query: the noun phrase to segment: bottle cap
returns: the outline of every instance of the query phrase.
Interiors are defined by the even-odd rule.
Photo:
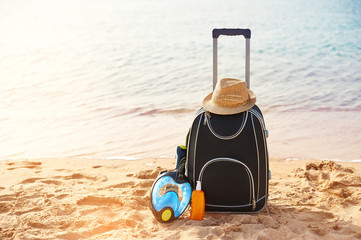
[[[201,188],[201,181],[197,181],[196,186],[196,190],[199,190],[200,192]]]

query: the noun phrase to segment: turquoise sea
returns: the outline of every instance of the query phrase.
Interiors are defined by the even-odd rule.
[[[257,96],[257,103],[263,111],[270,134],[268,141],[270,157],[294,159],[305,158],[334,159],[346,161],[361,161],[361,0],[331,0],[327,1],[295,0],[291,1],[281,0],[268,1],[216,0],[203,1],[199,0],[86,0],[31,0],[0,0],[0,20],[0,159],[21,158],[87,157],[117,159],[134,159],[146,157],[173,157],[177,144],[182,144],[195,113],[201,106],[202,99],[212,90],[212,39],[211,32],[213,28],[250,28],[252,32],[251,45],[251,88]],[[244,40],[240,37],[223,37],[219,38],[219,77],[244,78]]]

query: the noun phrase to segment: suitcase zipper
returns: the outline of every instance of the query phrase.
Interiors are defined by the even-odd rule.
[[[207,125],[208,119],[209,118],[211,118],[211,116],[209,112],[207,110],[205,113],[203,125]]]
[[[240,164],[245,168],[249,176],[250,180],[250,186],[252,194],[252,201],[251,199],[252,206],[252,210],[255,210],[257,202],[255,196],[255,189],[253,177],[252,173],[248,167],[247,165],[246,165],[242,162],[235,159],[229,158],[216,158],[209,161],[205,164],[203,166],[199,174],[198,178],[199,184],[201,184],[204,172],[206,168],[207,167],[211,164],[217,162],[223,162],[221,161],[231,162],[235,163]]]
[[[266,138],[268,138],[269,133],[267,129],[266,128],[264,120],[261,114],[255,110],[254,109],[250,109],[249,112],[258,119],[259,122],[263,131],[263,143],[266,149],[265,150],[265,159],[267,166],[266,164],[266,169],[268,169],[268,158],[267,149]],[[266,172],[267,176],[270,173]],[[258,185],[260,183],[259,179],[258,181]],[[258,187],[258,192],[259,190],[259,185]],[[259,197],[258,195],[257,193],[257,197]],[[265,178],[268,179],[270,178]],[[267,193],[267,188],[266,191]],[[253,124],[253,121],[252,122]],[[253,126],[254,128],[254,125]]]
[[[243,130],[247,122],[248,115],[248,111],[245,112],[245,116],[244,114],[243,117],[242,123],[238,131],[234,134],[230,136],[223,136],[216,133],[211,124],[210,117],[211,119],[211,115],[207,110],[204,114],[204,118],[203,125],[207,125],[211,133],[216,137],[223,140],[228,140],[236,138]]]

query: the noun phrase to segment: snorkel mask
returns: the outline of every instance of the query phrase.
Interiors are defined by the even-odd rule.
[[[172,172],[168,171],[162,171],[153,184],[151,192],[151,208],[154,216],[159,222],[168,223],[173,221],[181,215],[186,209],[190,202],[192,192],[192,188],[187,176],[179,175],[177,171]]]

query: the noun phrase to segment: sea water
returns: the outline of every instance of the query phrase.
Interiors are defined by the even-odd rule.
[[[250,28],[252,32],[251,43],[251,88],[257,96],[257,105],[262,109],[270,135],[268,142],[270,156],[277,158],[311,158],[349,160],[361,160],[361,0],[334,0],[326,1],[296,0],[255,1],[223,0],[196,1],[192,0],[106,0],[75,0],[33,0],[29,0],[0,1],[0,135],[0,159],[19,158],[70,157],[86,157],[135,159],[145,157],[173,157],[177,144],[184,144],[186,134],[204,97],[212,91],[212,43],[211,32],[213,28]],[[244,38],[220,36],[219,41],[219,78],[228,77],[244,79]]]

